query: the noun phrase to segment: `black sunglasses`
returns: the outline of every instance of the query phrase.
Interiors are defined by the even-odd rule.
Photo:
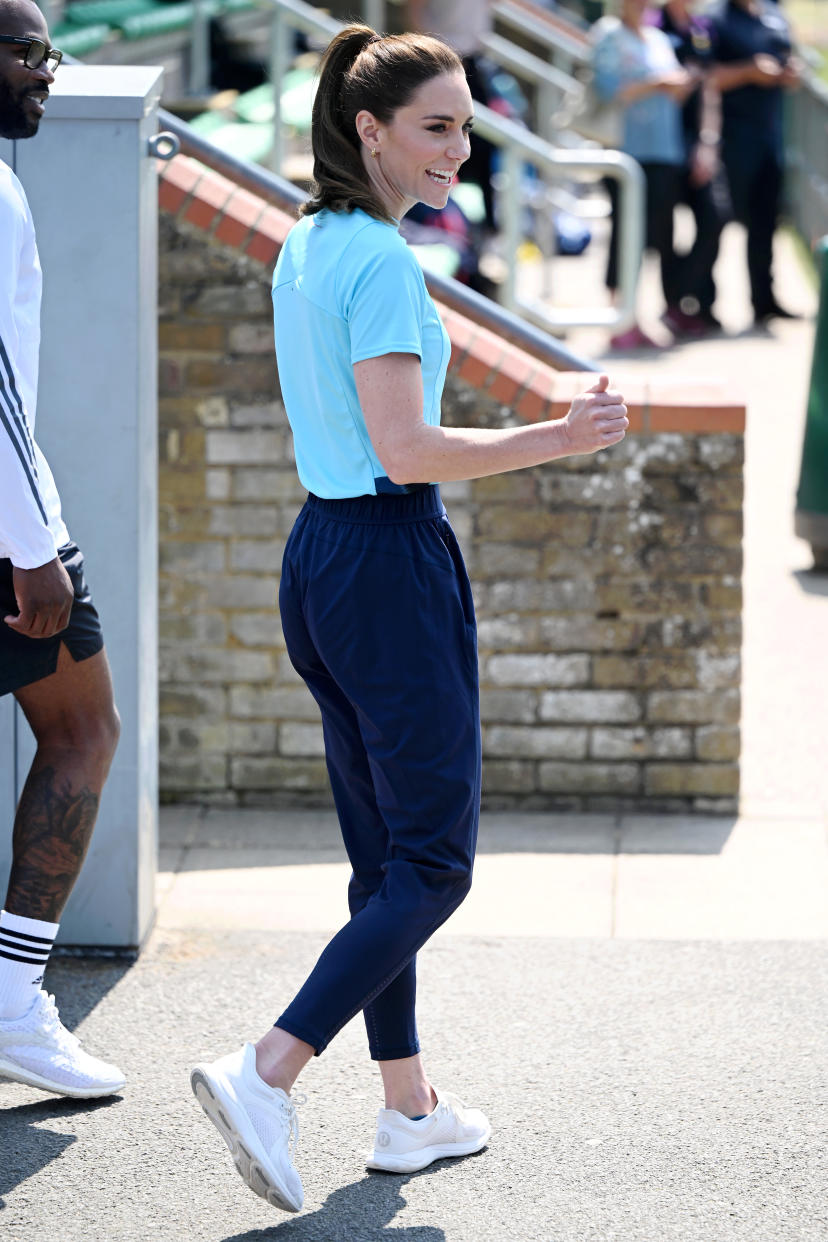
[[[0,35],[0,43],[5,43],[26,46],[27,50],[23,60],[26,67],[33,70],[38,69],[45,61],[49,69],[53,74],[57,69],[64,55],[61,51],[47,46],[44,41],[34,38]]]

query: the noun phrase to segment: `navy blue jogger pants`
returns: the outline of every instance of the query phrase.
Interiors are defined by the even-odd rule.
[[[379,1061],[410,1056],[419,1051],[415,1017],[415,953],[464,899],[470,885],[479,814],[481,759],[476,633],[471,591],[459,548],[435,486],[412,493],[329,500],[309,496],[286,545],[280,591],[280,610],[288,654],[320,707],[329,777],[352,873],[348,894],[351,918],[326,947],[306,982],[275,1024],[313,1046],[318,1055],[350,1019],[363,1009],[371,1056]]]

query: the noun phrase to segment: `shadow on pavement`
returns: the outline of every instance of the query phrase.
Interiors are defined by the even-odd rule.
[[[119,982],[134,964],[134,959],[102,959],[94,957],[83,957],[81,953],[74,951],[70,955],[62,956],[59,949],[50,961],[45,978],[44,989],[54,995],[63,1024],[70,1030],[74,1030]]]
[[[794,571],[793,575],[801,589],[808,595],[828,597],[828,572],[811,569]]]
[[[0,1211],[5,1207],[5,1196],[62,1155],[77,1139],[76,1135],[52,1131],[41,1124],[53,1120],[62,1120],[77,1113],[106,1108],[119,1101],[120,1097],[115,1096],[99,1100],[76,1100],[59,1097],[51,1097],[31,1103],[0,1110],[3,1139],[3,1157],[0,1163]],[[0,1081],[0,1103],[2,1103],[2,1087],[6,1084]]]
[[[417,1242],[446,1242],[446,1233],[437,1225],[395,1226],[391,1223],[407,1202],[401,1193],[404,1185],[416,1177],[426,1176],[440,1169],[438,1164],[414,1175],[400,1176],[383,1174],[366,1176],[359,1181],[332,1192],[318,1210],[288,1220],[263,1230],[253,1230],[227,1238],[224,1242],[268,1242],[278,1239],[282,1242]]]

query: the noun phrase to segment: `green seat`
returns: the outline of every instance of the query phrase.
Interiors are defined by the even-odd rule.
[[[64,13],[64,24],[68,26],[88,26],[100,24],[120,27],[124,21],[135,15],[155,11],[156,5],[150,0],[78,0],[78,2],[69,4]]]
[[[112,30],[111,26],[101,23],[92,25],[74,28],[70,26],[62,25],[55,28],[51,35],[54,46],[66,53],[77,57],[81,57],[97,49],[105,43]]]
[[[260,0],[220,0],[219,8],[220,14],[231,14],[238,11],[244,11],[259,7],[268,7]]]
[[[485,219],[485,206],[482,189],[476,184],[469,182],[456,182],[451,191],[451,197],[458,205],[470,222],[474,224],[482,224]]]
[[[239,159],[262,164],[268,159],[273,145],[273,125],[238,122],[225,122],[222,126],[209,132],[209,140],[216,146]]]
[[[281,106],[282,124],[300,133],[310,133],[313,100],[316,87],[316,75],[314,69],[296,68],[288,71],[284,76],[282,82]],[[272,85],[267,83],[240,96],[235,105],[236,112],[241,120],[256,123],[272,123],[274,114]]]
[[[227,116],[218,111],[206,111],[191,119],[188,124],[194,131],[203,137],[210,137],[223,128],[228,124]]]
[[[134,40],[161,35],[181,29],[187,28],[193,23],[194,7],[192,3],[184,3],[155,5],[150,12],[137,14],[124,20],[121,26],[125,40]],[[211,17],[217,13],[218,5],[215,0],[204,0],[203,9],[206,16]]]
[[[430,243],[428,244],[414,244],[410,247],[424,270],[450,278],[455,277],[460,265],[460,258],[456,250],[450,245],[443,243]]]

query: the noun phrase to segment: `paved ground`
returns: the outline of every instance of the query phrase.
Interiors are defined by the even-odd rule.
[[[306,1209],[288,1219],[247,1192],[187,1089],[188,1066],[266,1030],[342,916],[345,872],[331,816],[176,809],[163,814],[158,925],[138,962],[57,960],[48,976],[65,1018],[91,1046],[125,1065],[130,1079],[122,1098],[80,1105],[9,1084],[0,1085],[0,1229],[5,1242],[194,1240],[208,1242],[827,1242],[828,1063],[828,859],[825,702],[828,697],[828,580],[808,574],[809,551],[792,536],[792,516],[813,332],[808,320],[744,334],[744,287],[737,233],[727,245],[721,271],[727,337],[616,366],[618,376],[643,370],[733,375],[749,397],[743,811],[739,818],[486,816],[475,888],[466,905],[421,956],[421,1031],[432,1075],[490,1111],[496,1131],[487,1152],[407,1178],[366,1173],[359,1158],[369,1142],[379,1094],[359,1021],[352,1023],[305,1075],[299,1164],[306,1186]],[[780,294],[808,312],[815,300],[783,241]],[[587,333],[576,347],[597,357],[603,342]]]

